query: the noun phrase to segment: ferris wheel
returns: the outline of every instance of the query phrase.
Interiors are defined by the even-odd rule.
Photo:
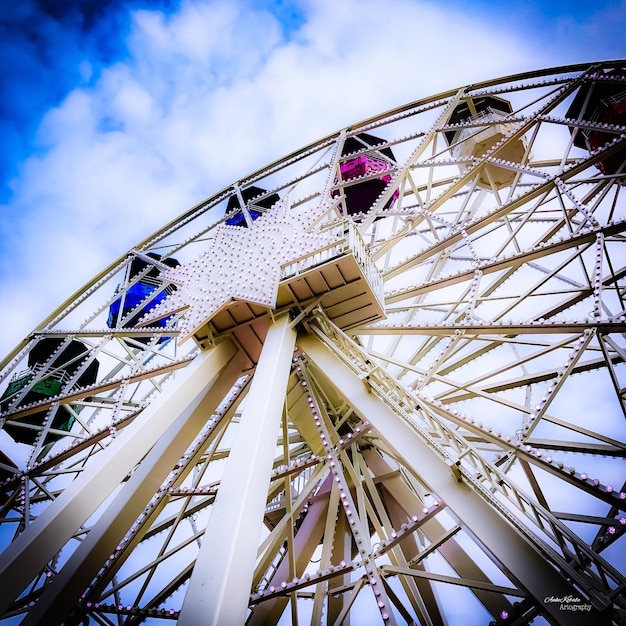
[[[626,624],[626,239],[626,60],[561,67],[491,80],[425,98],[355,124],[250,174],[182,214],[106,268],[42,322],[4,361],[1,373],[0,542],[0,624],[155,624],[173,620],[185,626],[295,624]]]

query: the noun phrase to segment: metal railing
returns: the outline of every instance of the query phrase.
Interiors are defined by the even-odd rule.
[[[322,233],[329,235],[330,243],[325,247],[303,256],[281,267],[281,280],[283,280],[297,276],[311,269],[341,256],[350,254],[354,257],[377,300],[382,308],[384,301],[384,287],[382,275],[372,259],[361,235],[353,222],[349,220],[342,220],[328,225],[322,228]]]

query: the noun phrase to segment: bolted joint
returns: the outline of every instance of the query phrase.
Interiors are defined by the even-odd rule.
[[[460,460],[453,461],[452,459],[446,459],[445,461],[458,483],[462,481],[462,474],[460,470]]]

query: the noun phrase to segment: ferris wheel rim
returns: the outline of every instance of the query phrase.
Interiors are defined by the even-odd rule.
[[[515,459],[524,469],[529,464],[538,469],[537,472],[549,468],[553,475],[564,476],[567,468],[556,468],[556,462],[551,459],[548,464],[543,451],[546,446],[550,452],[550,438],[547,439],[543,449],[530,435],[545,416],[545,423],[567,428],[567,426],[562,418],[559,423],[559,415],[549,416],[547,408],[559,392],[564,379],[578,373],[593,371],[594,367],[604,367],[609,374],[619,378],[611,366],[611,360],[622,348],[618,343],[605,343],[603,338],[597,339],[591,337],[591,331],[609,336],[610,333],[617,333],[624,323],[612,318],[601,321],[602,315],[596,315],[598,311],[603,312],[598,307],[592,311],[595,314],[579,321],[575,325],[572,321],[559,325],[559,323],[553,323],[558,314],[559,307],[568,303],[566,296],[573,301],[576,299],[576,288],[582,294],[587,287],[581,283],[578,287],[574,284],[580,277],[578,274],[573,279],[568,273],[559,274],[558,278],[565,284],[569,280],[573,284],[563,288],[563,300],[558,300],[559,292],[550,281],[550,273],[560,271],[547,264],[536,271],[547,276],[545,279],[538,278],[533,291],[528,292],[529,296],[507,293],[504,287],[507,281],[507,276],[512,277],[519,270],[515,268],[516,258],[514,254],[511,259],[504,256],[505,245],[494,256],[506,271],[500,272],[492,268],[479,264],[473,265],[470,262],[472,255],[479,260],[485,252],[472,250],[472,246],[483,246],[483,241],[489,241],[491,230],[484,226],[476,227],[476,231],[470,229],[474,228],[472,221],[459,221],[456,232],[453,228],[446,230],[454,222],[446,214],[437,216],[444,226],[432,227],[430,231],[426,228],[421,231],[412,222],[406,234],[401,231],[390,231],[400,242],[422,239],[421,253],[424,258],[423,261],[410,261],[414,265],[395,266],[386,262],[379,269],[388,275],[380,279],[383,281],[387,280],[393,285],[392,279],[396,278],[396,274],[402,278],[405,275],[420,276],[415,270],[420,267],[420,262],[425,269],[423,270],[427,276],[432,272],[433,281],[423,280],[415,292],[405,286],[401,287],[405,291],[400,294],[397,307],[391,313],[397,317],[404,306],[413,315],[422,305],[416,304],[419,294],[428,294],[429,289],[441,298],[423,307],[435,320],[421,329],[410,323],[403,325],[399,323],[387,325],[381,320],[367,321],[360,326],[358,324],[351,326],[347,324],[345,335],[348,339],[358,336],[357,345],[345,348],[345,354],[352,354],[353,360],[361,360],[362,370],[356,367],[357,375],[363,378],[364,383],[370,386],[377,394],[380,390],[376,391],[382,385],[387,385],[392,391],[395,379],[399,387],[409,388],[405,390],[410,401],[421,405],[416,408],[431,411],[432,415],[440,419],[439,427],[440,433],[435,436],[424,430],[424,425],[421,426],[424,438],[433,437],[433,446],[440,445],[444,439],[451,445],[455,436],[454,429],[471,439],[471,435],[482,434],[485,436],[475,443],[476,451],[473,451],[474,444],[460,449],[463,458],[471,459],[475,466],[481,466],[483,473],[492,471],[491,466],[511,468]],[[496,382],[505,389],[507,386],[512,395],[516,384],[520,387],[530,387],[528,380],[512,381],[505,376],[536,360],[539,364],[542,351],[548,353],[552,350],[555,357],[563,352],[577,352],[565,366],[548,365],[553,369],[547,372],[532,371],[537,387],[544,390],[547,400],[538,401],[538,409],[532,409],[531,403],[523,404],[507,398],[500,403],[503,413],[506,411],[516,411],[528,415],[528,423],[529,432],[518,437],[519,443],[505,443],[504,434],[487,434],[486,426],[470,423],[469,418],[454,414],[457,405],[463,404],[463,381],[466,381],[465,395],[470,396],[473,392],[479,408],[478,412],[480,413],[481,396],[491,394],[493,397],[497,396],[498,391],[495,392],[483,386],[480,376],[459,378],[457,392],[452,391],[454,386],[449,384],[450,373],[455,373],[467,365],[463,363],[466,360],[471,364],[480,359],[480,350],[497,351],[499,355],[508,350],[508,357],[504,357],[504,363],[498,367],[495,366],[482,376],[485,377],[494,372],[492,387],[497,387]],[[60,318],[63,312],[99,283],[119,272],[123,267],[128,267],[135,251],[146,251],[151,249],[151,244],[156,241],[169,229],[178,223],[191,220],[192,216],[212,203],[217,203],[218,199],[223,199],[233,191],[234,186],[252,184],[263,177],[264,173],[275,171],[281,163],[290,163],[298,160],[304,154],[320,150],[328,144],[330,149],[342,131],[357,134],[398,113],[444,100],[451,99],[459,90],[448,91],[426,99],[419,100],[350,126],[336,134],[332,134],[264,167],[238,182],[225,188],[173,220],[164,227],[145,239],[137,246],[110,265],[79,290],[37,327],[21,345],[3,363],[3,367],[25,347],[30,340],[46,337],[48,332],[64,333],[67,340],[82,336],[80,328],[74,331],[50,330],[51,322]],[[620,270],[611,266],[606,274],[601,273],[602,268],[600,261],[594,266],[584,255],[590,256],[592,252],[605,254],[605,262],[610,264],[617,257],[611,252],[618,243],[619,235],[625,230],[620,223],[609,225],[603,213],[601,216],[598,210],[598,217],[595,216],[592,210],[589,214],[591,217],[585,215],[586,206],[581,207],[581,221],[569,220],[569,213],[564,208],[562,220],[574,228],[570,242],[550,244],[558,253],[571,251],[571,257],[582,264],[584,260],[587,264],[584,270],[596,280],[599,275],[607,286],[607,290],[618,293]],[[550,344],[550,340],[534,339],[536,335],[541,335],[541,324],[533,323],[532,325],[523,318],[521,322],[502,323],[499,330],[497,323],[505,314],[497,313],[491,318],[476,314],[474,326],[467,321],[470,317],[455,317],[457,307],[453,306],[455,297],[459,309],[464,309],[458,303],[466,304],[471,299],[469,295],[462,296],[447,295],[458,284],[467,284],[467,293],[471,295],[474,284],[481,280],[488,270],[496,277],[493,284],[484,288],[479,295],[480,305],[500,306],[500,299],[504,304],[501,304],[505,312],[511,302],[512,311],[516,306],[522,309],[527,297],[544,296],[547,303],[550,296],[555,298],[552,311],[557,311],[546,317],[551,320],[550,332],[561,339]],[[96,339],[104,337],[107,333],[122,344],[130,355],[135,350],[135,358],[143,350],[152,351],[156,356],[161,348],[156,338],[159,332],[174,338],[177,331],[154,328],[154,338],[148,341],[139,331],[116,328],[102,331],[94,330],[93,346],[90,349],[95,349],[97,345]],[[576,452],[576,445],[579,446],[578,453],[585,455],[585,446],[590,454],[605,451],[615,460],[619,459],[619,450],[611,451],[611,446],[616,449],[624,443],[619,441],[619,435],[602,432],[599,427],[585,428],[579,424],[570,424],[569,434],[584,434],[586,431],[590,436],[598,435],[594,448],[591,444],[586,446],[585,441],[577,441],[575,436],[571,441],[566,441],[559,453],[565,453],[568,445]],[[532,72],[526,72],[469,86],[466,89],[471,91],[479,89],[487,89],[499,85],[530,78],[545,77],[557,73],[592,71],[595,68],[611,69],[611,68],[626,65],[625,61],[599,62],[595,64],[576,64]],[[567,483],[576,493],[599,494],[601,497],[599,499],[606,504],[613,505],[621,496],[619,485],[613,487],[609,483],[601,483],[600,486],[592,484],[595,482],[584,473],[573,469]],[[397,337],[398,346],[410,343],[406,340],[410,336],[424,335],[430,338],[415,348],[413,355],[405,355],[399,349],[397,357],[395,348],[386,353],[372,347],[376,341],[376,332],[381,336]],[[541,253],[538,246],[527,244],[521,251],[539,266],[539,261],[546,263],[550,252],[545,249],[552,240],[547,234],[551,229],[541,224],[537,228],[544,228],[536,240],[543,244]],[[619,207],[617,198],[619,193],[617,179],[621,175],[619,170],[614,179],[602,179],[597,175],[593,183],[593,175],[586,176],[592,181],[591,183],[585,179],[573,183],[585,190],[585,185],[592,185],[592,192],[602,197],[595,206],[600,208],[605,192],[602,187],[602,180],[608,181],[604,185],[609,188],[615,187],[615,204]],[[311,305],[307,299],[294,318],[312,325],[313,330],[319,329],[321,319],[324,324],[324,316],[327,315]],[[539,501],[528,505],[533,514],[545,519],[559,530],[554,536],[558,540],[567,540],[569,537],[565,529],[569,528],[561,518],[541,517],[544,508]],[[454,266],[456,262],[463,270],[464,274],[452,272],[448,278],[442,278],[437,267],[448,262],[446,256],[456,256],[449,265]],[[448,359],[450,354],[455,354],[446,367],[438,369],[429,361],[436,347],[445,353],[442,359]],[[480,195],[485,188],[481,186],[478,176],[480,172],[478,168],[469,191],[466,189],[458,194],[468,198]],[[608,566],[605,566],[601,557],[602,547],[591,548],[590,559],[598,557],[597,562],[603,570],[613,576],[616,572]],[[521,201],[519,215],[514,215],[510,222],[514,231],[518,228],[520,233],[524,224],[524,203]],[[545,209],[546,215],[537,214],[539,223],[542,217],[546,219],[546,223],[559,223],[549,207]],[[496,461],[492,460],[496,447],[500,451],[516,458],[510,461],[498,459]],[[376,222],[376,217],[385,217],[386,213],[370,214],[373,227],[382,231],[383,227],[380,222]],[[602,227],[596,232],[589,226],[589,232],[581,230],[586,221],[592,225],[595,219]],[[345,201],[341,194],[330,200],[331,211],[340,206],[340,203]],[[425,168],[449,167],[447,163],[441,163],[433,158],[430,163],[427,160]],[[583,172],[593,167],[592,158],[578,164],[579,170]],[[132,286],[133,282],[141,282],[141,274],[139,278],[131,276],[124,285],[120,293],[124,293],[126,287]],[[552,380],[556,391],[553,389],[546,393],[545,389],[550,389],[548,386],[541,387],[541,378]],[[385,248],[385,239],[381,239],[381,258],[393,249],[393,244],[389,248]],[[180,358],[190,363],[198,353],[192,350],[187,355]],[[490,290],[501,291],[503,295],[493,299],[491,303],[489,301]],[[608,154],[610,149],[614,152],[624,143],[600,153],[595,162],[600,162],[603,154]],[[330,330],[324,331],[329,338],[335,331],[338,337],[343,331],[338,326],[336,331],[329,327]],[[467,482],[474,480],[467,472],[467,468],[459,470]],[[455,157],[451,165],[465,167],[465,161]],[[336,152],[335,166],[341,159],[347,160],[349,157],[341,154],[339,150]],[[390,291],[386,293],[387,304],[393,304],[392,299],[398,297]],[[119,368],[128,366],[128,363],[122,359],[131,357],[118,356]],[[142,364],[142,373],[149,376],[148,359]],[[497,198],[499,190],[494,184],[486,193],[491,193]],[[374,153],[377,145],[362,149],[363,154]],[[563,188],[563,197],[569,197],[573,193],[570,187]],[[535,493],[536,500],[542,495],[543,482],[539,486]],[[543,286],[553,289],[556,295],[542,293]],[[401,407],[401,402],[406,402],[401,396],[396,409],[399,415],[403,409]],[[415,218],[427,221],[428,215],[415,213]],[[529,338],[516,341],[516,333],[525,334]],[[506,486],[515,490],[513,477],[508,482],[505,480]],[[440,233],[453,233],[448,241],[444,237],[440,239]],[[367,174],[363,180],[375,179],[378,174]],[[522,365],[516,364],[513,355],[519,352],[519,361]],[[337,344],[347,345],[345,337],[337,340]],[[493,499],[493,508],[505,506]],[[472,174],[471,163],[465,171],[468,177]],[[502,215],[507,217],[502,222],[503,224],[510,220],[506,211],[502,211]],[[580,355],[587,350],[587,361],[582,361]],[[555,553],[546,548],[546,554],[554,555],[549,558],[556,559]],[[530,441],[532,450],[528,451],[522,448]],[[327,177],[327,184],[333,185],[332,176]],[[530,532],[524,526],[519,527],[520,532]],[[512,236],[511,240],[514,244],[518,243],[517,236]],[[483,219],[483,223],[489,225],[491,217]],[[226,221],[226,215],[217,220],[216,223]],[[330,263],[333,258],[329,255],[323,258]],[[177,364],[173,360],[169,364],[170,370]],[[107,384],[115,383],[114,377],[107,381]],[[582,543],[577,548],[586,553]],[[289,277],[294,286],[297,278]],[[528,188],[520,186],[523,195]],[[84,337],[90,338],[86,329],[83,333]],[[555,200],[560,198],[559,192],[555,192]],[[601,365],[594,365],[593,356]],[[576,247],[578,240],[581,242],[580,250]],[[132,404],[129,402],[125,409],[127,412]],[[254,364],[250,366],[249,372],[254,371]],[[426,391],[434,395],[430,398],[426,395]],[[567,177],[556,176],[560,180],[563,178],[567,182]],[[534,235],[535,231],[529,228],[530,235]],[[447,345],[441,338],[450,340]],[[543,192],[533,192],[539,197]],[[491,326],[483,322],[485,319],[491,323]],[[501,165],[499,161],[493,163],[499,167]],[[445,179],[440,183],[444,189]],[[412,318],[407,314],[407,319],[411,322]],[[549,182],[550,188],[557,187]],[[474,232],[480,233],[476,237],[473,237]],[[386,402],[392,402],[390,395]],[[514,420],[507,422],[507,426],[514,422]],[[32,467],[38,467],[39,460]],[[418,197],[416,190],[407,193],[414,193]],[[476,489],[482,488],[477,482]],[[146,402],[151,402],[150,397],[147,397]],[[377,200],[380,206],[384,201]],[[284,311],[289,308],[285,306],[281,310]],[[504,473],[497,474],[500,479]],[[571,575],[576,576],[577,574],[574,570]],[[524,261],[524,267],[530,264]],[[150,334],[150,328],[144,332]],[[581,344],[579,338],[585,338]],[[210,341],[204,347],[212,345]],[[103,352],[106,353],[106,346],[103,347]],[[529,418],[535,412],[535,418]],[[357,185],[362,181],[357,178]],[[395,219],[389,212],[390,219]],[[364,356],[359,356],[360,349]],[[547,507],[548,513],[553,508]],[[618,520],[616,516],[611,515],[615,520]],[[328,169],[332,173],[331,164]],[[479,272],[481,277],[475,278]],[[446,406],[445,398],[450,406]],[[547,237],[544,242],[541,237]],[[444,133],[438,129],[440,135]],[[572,206],[576,206],[574,199]],[[389,196],[391,191],[386,191]],[[578,201],[578,196],[573,197]],[[259,340],[262,345],[264,340]],[[556,439],[556,434],[551,438]],[[591,286],[591,278],[588,279]],[[369,330],[363,330],[367,326]],[[527,470],[531,473],[535,470]],[[453,351],[458,349],[456,354]],[[338,357],[341,351],[337,352]],[[379,372],[386,372],[384,375]]]
[[[228,185],[212,195],[199,202],[161,228],[152,233],[107,266],[90,281],[81,286],[29,332],[27,337],[43,329],[92,284],[104,278],[121,266],[134,249],[142,249],[157,238],[163,231],[182,220],[187,219],[203,207],[232,190],[233,186],[242,181],[252,181],[283,162],[287,162],[336,138],[342,130],[353,130],[363,127],[367,127],[376,122],[407,110],[448,98],[455,94],[461,87],[448,90],[398,106],[378,115],[366,118],[343,129],[330,133],[323,138],[308,144],[282,157]],[[626,63],[626,59],[613,59],[588,63],[584,62],[536,69],[481,81],[465,87],[469,89],[480,89],[492,87],[503,83],[551,75],[557,73],[568,73],[599,67],[616,68]],[[1,370],[26,346],[26,338],[6,355],[0,363]]]

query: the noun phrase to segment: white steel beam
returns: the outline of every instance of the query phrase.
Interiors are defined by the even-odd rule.
[[[0,612],[5,611],[10,604],[78,530],[126,478],[130,472],[160,439],[175,420],[182,415],[191,415],[223,369],[238,351],[231,341],[224,341],[205,353],[200,355],[182,372],[180,377],[159,396],[95,458],[89,469],[85,470],[4,552],[0,561]]]
[[[179,617],[179,626],[239,626],[245,622],[274,458],[296,337],[288,316],[284,315],[273,323],[269,328],[231,450],[224,475],[210,516],[199,553]]]
[[[94,578],[110,554],[114,554],[117,546],[131,526],[147,506],[154,494],[158,493],[168,475],[241,375],[245,367],[251,364],[240,350],[230,361],[190,415],[186,411],[182,413],[157,442],[135,470],[130,478],[58,574],[53,578],[23,622],[21,626],[33,626],[39,624],[64,622],[73,608],[77,606],[87,583]],[[155,517],[163,505],[152,511]]]
[[[299,339],[298,345],[306,353],[309,360],[319,371],[316,375],[317,380],[324,380],[324,384],[334,386],[338,392],[361,416],[372,424],[383,441],[400,456],[445,503],[469,532],[476,537],[498,561],[507,573],[524,588],[556,623],[561,623],[563,614],[558,603],[542,601],[547,597],[580,596],[579,592],[547,562],[545,558],[512,527],[485,501],[462,482],[458,482],[445,463],[426,442],[422,440],[412,428],[386,404],[374,394],[369,393],[363,381],[355,374],[316,337],[310,335]],[[567,614],[568,624],[583,626],[601,618],[595,608],[589,605],[589,611],[584,614]]]

